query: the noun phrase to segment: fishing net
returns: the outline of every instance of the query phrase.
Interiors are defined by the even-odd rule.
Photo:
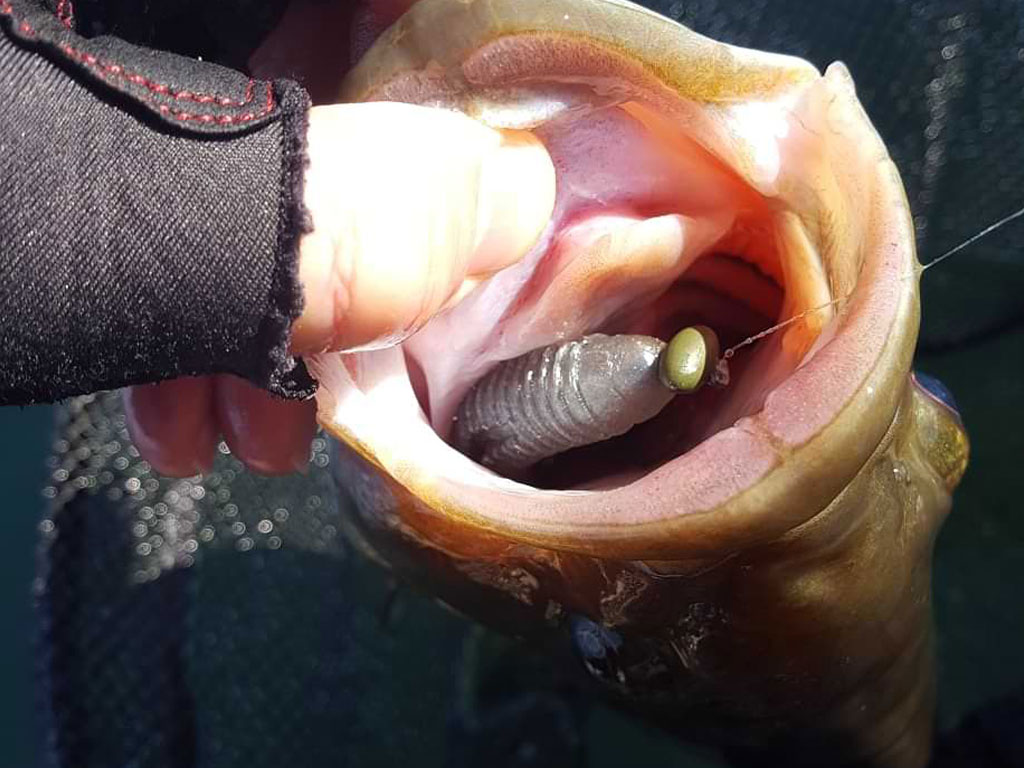
[[[615,763],[617,743],[639,743],[622,721],[614,721],[558,656],[517,648],[399,587],[346,543],[341,506],[346,499],[329,481],[330,448],[322,438],[314,442],[308,474],[273,480],[252,475],[221,446],[213,471],[200,479],[173,480],[159,476],[141,459],[128,438],[118,396],[104,394],[76,399],[61,409],[50,467],[37,588],[43,764],[70,768],[234,766],[394,766],[414,759],[417,766],[633,764],[628,753]],[[647,4],[709,36],[742,45],[799,55],[821,66],[843,59],[853,73],[863,102],[903,174],[915,221],[921,258],[925,262],[1021,204],[1024,173],[1024,4],[1013,0],[845,2],[841,0],[696,0]],[[964,343],[1021,321],[1024,276],[1016,243],[1024,234],[1018,221],[925,276],[922,345],[937,348]],[[994,716],[979,715],[939,754],[946,761],[1009,766],[1018,756],[989,733],[1008,710],[996,707]],[[647,764],[718,765],[698,755],[683,763],[675,743],[647,733],[643,742]],[[992,762],[970,761],[980,748]]]

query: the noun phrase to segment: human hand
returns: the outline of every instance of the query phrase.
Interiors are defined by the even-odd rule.
[[[498,133],[460,114],[403,104],[373,103],[314,107],[310,112],[305,200],[314,227],[299,243],[299,276],[304,287],[305,307],[292,328],[292,350],[297,355],[399,343],[444,307],[458,300],[475,282],[519,260],[533,244],[549,219],[554,203],[554,171],[546,151],[535,138],[523,133]],[[237,377],[222,375],[180,379],[126,390],[125,409],[134,443],[156,470],[172,476],[188,476],[210,468],[218,435],[222,435],[234,454],[256,472],[275,476],[305,467],[315,426],[315,403],[278,400]]]

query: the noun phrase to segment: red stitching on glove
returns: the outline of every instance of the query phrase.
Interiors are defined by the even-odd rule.
[[[7,15],[11,16],[13,21],[17,23],[17,19],[14,18],[12,7],[6,0],[2,0],[0,3],[0,15]],[[19,29],[25,36],[30,37],[34,36],[35,32],[29,23],[23,21],[18,24]]]
[[[72,29],[73,23],[73,6],[71,0],[60,0],[56,12],[57,17],[68,30]]]
[[[244,107],[252,101],[255,82],[253,78],[249,80],[242,100],[237,100],[226,96],[197,93],[187,90],[179,90],[169,85],[151,80],[140,74],[126,70],[120,65],[107,62],[91,54],[80,51],[66,44],[61,47],[66,54],[106,75],[111,75],[119,79],[144,87],[158,95],[170,97],[176,100],[190,101],[201,104],[214,103],[224,107]]]
[[[275,101],[272,87],[270,83],[266,83],[266,97],[264,106],[259,112],[247,112],[239,116],[225,115],[217,115],[206,113],[192,113],[173,109],[166,105],[161,104],[157,109],[163,114],[185,122],[192,121],[208,124],[229,125],[250,122],[270,113],[275,107]]]
[[[172,86],[151,80],[142,75],[125,70],[122,66],[105,61],[65,44],[60,47],[68,55],[93,69],[104,79],[116,78],[145,88],[158,95],[172,98],[177,101],[189,101],[200,104],[216,104],[223,107],[240,107],[248,105],[254,97],[255,80],[249,78],[243,99],[239,101],[226,96],[200,93],[177,89]],[[266,96],[263,108],[257,112],[250,111],[238,116],[195,113],[173,109],[153,98],[141,97],[147,101],[157,104],[159,112],[184,122],[197,121],[206,124],[230,125],[250,122],[271,113],[276,106],[272,87],[268,81],[265,88]],[[7,0],[0,0],[0,13],[15,18],[12,7]],[[28,36],[35,36],[35,31],[28,22],[22,21],[19,27],[22,33]],[[61,0],[58,10],[59,18],[63,7],[67,9],[68,15],[66,25],[70,22],[71,0]]]

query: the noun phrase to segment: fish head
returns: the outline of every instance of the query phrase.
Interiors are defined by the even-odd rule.
[[[796,732],[810,754],[884,755],[878,765],[919,766],[927,758],[933,697],[929,582],[932,545],[966,465],[969,444],[957,413],[910,373],[919,322],[918,264],[909,207],[897,169],[858,100],[850,73],[839,62],[820,72],[805,60],[718,43],[625,0],[422,0],[383,33],[336,89],[339,101],[400,101],[460,111],[497,129],[531,132],[546,145],[557,171],[557,199],[549,226],[523,261],[490,277],[397,347],[314,357],[320,424],[337,440],[331,469],[348,507],[348,534],[365,552],[463,613],[512,633],[565,631],[591,673],[634,701],[668,694],[673,714],[709,737],[745,746],[769,743]],[[498,364],[540,347],[595,333],[641,333],[666,339],[685,324],[706,324],[728,348],[789,318],[798,320],[735,352],[730,385],[678,398],[655,418],[614,439],[545,460],[524,477],[506,478],[476,463],[450,444],[452,418],[468,390]]]

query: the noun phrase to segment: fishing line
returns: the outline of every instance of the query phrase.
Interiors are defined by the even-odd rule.
[[[1016,211],[1008,215],[936,258],[922,267],[920,272],[924,272],[970,245],[1002,227],[1006,224],[1024,215],[1024,206]]]
[[[732,358],[739,349],[748,346],[789,326],[814,313],[833,307],[846,300],[852,295],[852,291],[826,303],[813,307],[747,338],[723,352],[716,375],[718,383],[728,383],[728,375],[726,361]],[[918,277],[922,273],[961,251],[1018,218],[1024,216],[1024,207],[1000,219],[909,274],[902,276],[904,280]]]

